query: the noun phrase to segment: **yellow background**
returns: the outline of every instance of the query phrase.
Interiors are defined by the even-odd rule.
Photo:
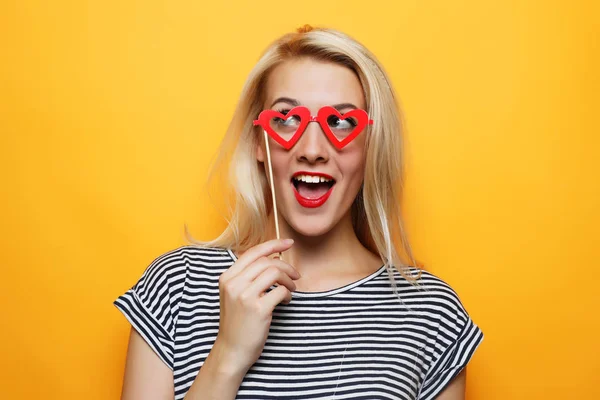
[[[117,399],[120,393],[129,325],[111,302],[132,285],[155,257],[183,243],[182,226],[187,222],[196,238],[212,238],[225,226],[203,189],[207,168],[226,127],[248,72],[270,40],[305,23],[334,27],[350,33],[372,50],[384,64],[402,101],[407,121],[408,180],[405,205],[410,233],[418,258],[454,287],[486,337],[469,366],[468,399],[600,399],[599,298],[599,108],[598,6],[574,1],[367,1],[234,2],[168,1],[11,1],[0,4],[0,148],[2,220],[0,293],[2,304],[0,399]]]

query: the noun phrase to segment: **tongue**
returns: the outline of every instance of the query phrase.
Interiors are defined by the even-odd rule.
[[[314,199],[318,198],[325,194],[329,189],[329,184],[324,182],[322,183],[307,183],[300,181],[297,185],[297,190],[300,195],[305,198]]]

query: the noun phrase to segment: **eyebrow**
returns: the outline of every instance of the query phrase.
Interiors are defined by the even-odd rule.
[[[277,103],[282,102],[287,103],[293,106],[298,106],[299,104],[300,103],[296,100],[291,98],[285,97],[279,97],[271,104],[270,108],[271,108]]]
[[[295,106],[299,106],[300,104],[297,100],[287,97],[279,97],[271,104],[270,108],[271,108],[276,104],[280,102],[286,103],[291,105],[295,107]],[[346,108],[357,109],[358,107],[351,103],[339,103],[331,106],[333,107],[339,111]]]

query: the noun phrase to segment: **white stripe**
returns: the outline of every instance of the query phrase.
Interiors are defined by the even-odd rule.
[[[403,304],[392,291],[384,266],[364,278],[333,290],[314,293],[295,292],[291,304],[279,304],[273,312],[269,335],[260,357],[247,373],[239,389],[237,399],[297,398],[337,400],[361,398],[402,400],[433,399],[468,360],[483,338],[481,331],[470,319],[453,289],[445,282],[430,273],[424,271],[420,282],[426,290],[417,288],[403,279],[397,270],[394,274]],[[144,307],[148,310],[136,310],[145,317],[149,312],[157,320],[153,322],[171,334],[165,338],[150,322],[128,317],[132,325],[145,328],[152,337],[142,337],[171,356],[169,347],[174,349],[173,359],[176,399],[183,399],[212,347],[219,332],[219,276],[235,262],[233,253],[227,249],[208,249],[191,246],[182,246],[155,259],[144,272],[130,294],[138,297],[141,305],[118,299],[114,302],[121,308]]]

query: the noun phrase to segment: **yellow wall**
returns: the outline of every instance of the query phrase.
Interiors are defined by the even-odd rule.
[[[129,325],[111,302],[131,286],[156,256],[183,243],[181,228],[187,222],[195,236],[208,240],[224,226],[201,186],[210,160],[225,129],[244,80],[262,49],[275,37],[307,22],[346,30],[369,47],[385,64],[404,105],[408,126],[408,178],[406,204],[410,232],[419,258],[457,290],[469,312],[487,336],[469,367],[469,399],[600,399],[600,386],[594,384],[600,370],[598,272],[599,227],[598,124],[599,64],[597,38],[598,7],[572,1],[346,1],[340,6],[324,1],[256,2],[148,1],[44,1],[20,0],[0,4],[0,148],[2,220],[0,289],[2,305],[0,399],[106,399],[119,397]]]

